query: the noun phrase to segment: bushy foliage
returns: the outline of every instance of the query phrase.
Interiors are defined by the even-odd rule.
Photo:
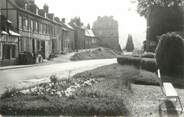
[[[141,64],[141,58],[137,57],[127,56],[121,56],[123,57],[118,57],[117,60],[119,64],[126,65],[131,65],[136,67],[139,68]]]
[[[19,115],[17,116],[24,115],[31,115],[38,116],[43,115],[52,116],[56,115],[75,116],[92,116],[97,115],[116,116],[121,115],[126,116],[130,113],[124,104],[124,100],[119,98],[114,97],[102,98],[79,97],[75,97],[74,99],[70,97],[66,98],[60,98],[53,96],[24,96],[20,97],[15,97],[8,100],[0,100],[3,101],[0,105],[0,110],[1,114],[6,115]]]
[[[83,24],[80,18],[81,17],[75,17],[71,19],[69,24],[73,25],[74,24],[80,27],[84,25]]]
[[[50,82],[56,84],[58,81],[58,77],[55,75],[51,75],[50,78]]]
[[[15,96],[15,95],[19,95],[20,94],[19,90],[15,88],[10,88],[12,89],[6,89],[6,91],[1,95],[1,99],[9,98]]]
[[[27,52],[23,52],[19,54],[18,64],[24,65],[27,64],[34,64],[35,63],[35,59],[33,55],[31,54],[33,53]]]
[[[157,68],[156,61],[155,59],[150,59],[152,58],[147,59],[149,58],[144,58],[129,56],[121,56],[123,57],[118,57],[117,60],[119,64],[124,65],[129,65],[133,66],[137,68],[141,68],[141,69],[153,72],[155,72]]]
[[[48,60],[52,60],[50,59],[54,58],[58,56],[54,53],[51,53],[49,56]]]
[[[149,52],[145,53],[140,57],[145,58],[155,58],[155,53]]]
[[[156,60],[155,59],[147,58],[142,58],[141,65],[141,69],[146,70],[152,72],[156,72],[157,68]]]
[[[160,40],[156,50],[156,58],[157,62],[162,74],[166,75],[175,76],[179,76],[183,77],[184,75],[184,40],[179,34],[172,32],[174,33],[170,33],[164,34],[160,37]]]
[[[128,35],[127,43],[125,48],[128,52],[132,52],[134,50],[134,46],[132,38],[132,35]]]
[[[137,9],[138,13],[142,16],[146,16],[145,17],[148,15],[149,11],[151,8],[151,7],[156,6],[166,7],[177,6],[184,6],[184,1],[182,0],[138,0],[138,5]]]

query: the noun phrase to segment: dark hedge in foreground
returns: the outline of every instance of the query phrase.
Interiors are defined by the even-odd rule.
[[[153,58],[144,58],[129,56],[120,56],[122,57],[118,57],[117,60],[119,64],[124,65],[130,65],[135,67],[138,68],[149,71],[154,72],[156,72],[157,67],[156,60]]]
[[[160,38],[160,40],[156,50],[156,58],[157,62],[162,74],[164,75],[175,76],[184,77],[184,40],[179,34],[175,33],[166,33],[168,34],[163,34]]]
[[[83,115],[92,116],[97,115],[116,116],[120,115],[127,116],[129,112],[126,108],[124,104],[122,99],[114,97],[91,98],[89,97],[70,97],[66,98],[66,97],[61,98],[54,96],[36,96],[26,95],[28,96],[14,97],[1,100],[0,107],[0,113],[3,115],[48,115],[67,115],[71,116],[76,115]]]

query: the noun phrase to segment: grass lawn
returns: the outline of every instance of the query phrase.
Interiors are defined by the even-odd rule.
[[[149,116],[160,116],[159,109],[159,104],[158,97],[164,97],[159,86],[158,87],[159,82],[157,77],[154,73],[142,70],[139,70],[131,66],[124,66],[117,64],[113,64],[98,68],[93,70],[87,71],[74,75],[73,79],[81,81],[88,79],[95,79],[95,83],[81,87],[77,88],[70,96],[63,96],[59,97],[58,95],[47,95],[35,94],[17,95],[6,98],[0,99],[0,113],[4,115],[74,115],[86,115],[88,116],[93,115],[122,116],[136,116],[140,117]],[[181,97],[182,103],[184,106],[184,96],[183,89],[177,89],[177,91]]]
[[[75,75],[74,78],[104,78],[109,79],[107,78],[113,79],[111,78],[127,80],[132,83],[136,84],[153,85],[159,85],[159,79],[158,79],[156,74],[144,70],[140,70],[131,66],[125,65],[123,66],[119,64],[111,64],[113,65],[109,65],[97,68],[97,69],[92,70],[80,73]]]

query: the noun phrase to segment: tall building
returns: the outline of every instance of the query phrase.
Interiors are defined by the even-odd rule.
[[[98,17],[96,21],[93,24],[93,28],[92,28],[94,32],[94,33],[99,40],[100,46],[102,46],[117,50],[121,50],[119,43],[119,38],[118,23],[112,16],[108,17],[109,16],[105,16],[103,17]]]

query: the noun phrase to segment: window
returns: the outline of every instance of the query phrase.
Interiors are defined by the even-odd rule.
[[[55,35],[55,27],[53,27],[53,35]]]
[[[38,30],[39,28],[38,27],[38,23],[39,22],[35,21],[33,23],[33,28],[34,32],[39,32]]]
[[[16,52],[15,54],[16,50],[15,52],[16,48],[15,45],[11,45],[12,57],[13,58],[17,57],[16,56]]]
[[[25,24],[26,26],[26,20],[24,16],[23,19],[23,23],[22,21],[23,25],[22,23],[23,27],[23,31],[24,30],[26,29]]]
[[[7,44],[3,45],[3,59],[7,59],[16,58],[16,46],[14,45],[10,45]]]
[[[37,22],[37,26],[38,24],[37,29],[38,27],[37,31],[39,34],[40,28],[39,30],[40,26],[39,22]]]
[[[18,19],[19,23],[19,29],[22,29],[22,16],[19,16],[19,21]]]
[[[48,25],[46,23],[45,27],[46,25],[46,34],[48,34]]]
[[[42,23],[40,23],[39,27],[39,31],[42,35]]]
[[[30,31],[33,32],[33,20],[30,20]]]
[[[27,19],[27,25],[26,23],[27,27],[26,25],[28,32],[30,29],[30,20]]]
[[[10,59],[10,49],[9,45],[3,45],[3,59]]]
[[[35,31],[38,32],[38,22],[36,20],[35,25]]]
[[[46,34],[46,24],[43,24],[43,34]]]
[[[28,20],[26,18],[25,20],[25,30],[27,30],[28,24]]]
[[[44,24],[44,34],[46,34],[46,24]]]
[[[2,59],[2,43],[0,43],[0,59]]]

